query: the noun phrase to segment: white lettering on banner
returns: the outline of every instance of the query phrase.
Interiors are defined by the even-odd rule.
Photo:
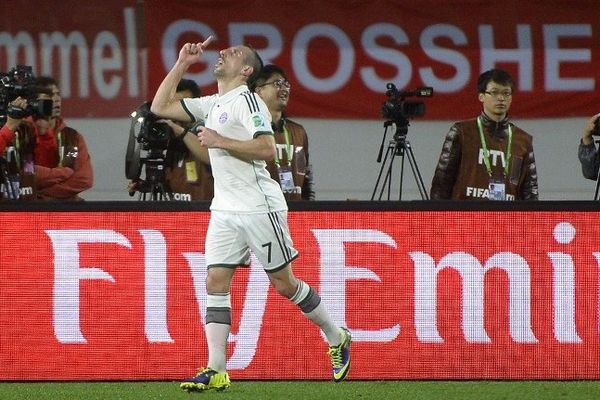
[[[317,93],[332,93],[347,85],[353,77],[356,61],[356,51],[351,39],[345,31],[333,24],[313,23],[300,28],[292,39],[290,64],[300,84]],[[419,77],[425,86],[434,86],[439,93],[451,93],[463,90],[472,79],[472,74],[479,75],[480,71],[472,71],[468,57],[459,51],[436,44],[437,38],[449,38],[453,44],[467,48],[472,47],[464,30],[457,26],[449,24],[434,24],[424,27],[419,36],[419,43],[424,52],[431,60],[451,66],[457,72],[449,78],[437,77],[432,66],[421,66],[418,70]],[[374,92],[382,92],[387,82],[392,81],[400,88],[406,87],[413,78],[413,64],[407,56],[396,48],[382,46],[377,42],[382,38],[390,40],[397,46],[413,46],[406,32],[399,26],[388,23],[376,23],[365,27],[360,39],[361,50],[373,60],[388,65],[397,72],[392,76],[382,77],[377,74],[375,67],[367,65],[358,67],[358,72],[364,85]],[[587,24],[550,24],[542,25],[544,33],[544,91],[565,90],[594,91],[595,82],[593,77],[573,79],[560,77],[560,67],[566,62],[591,62],[591,49],[559,49],[559,39],[573,37],[591,37],[591,26]],[[534,91],[534,71],[541,68],[534,65],[534,44],[532,38],[532,25],[519,23],[516,28],[517,49],[496,49],[493,25],[482,24],[477,27],[481,71],[492,68],[499,64],[516,63],[518,67],[518,89],[522,91]],[[230,45],[237,44],[247,37],[256,36],[264,38],[267,44],[260,52],[268,62],[282,54],[284,37],[276,25],[264,23],[231,23],[228,27]],[[162,59],[165,70],[169,70],[176,61],[179,49],[176,45],[181,34],[194,31],[203,37],[216,34],[210,26],[200,22],[182,19],[172,22],[165,31],[162,41]],[[334,74],[324,78],[316,77],[312,72],[308,60],[309,46],[312,40],[319,37],[329,39],[340,54],[339,63]],[[199,73],[187,75],[202,85],[213,84],[212,68]],[[216,61],[218,53],[214,51],[207,51],[203,54],[207,64],[211,65]]]
[[[164,68],[169,71],[176,62],[180,49],[179,44],[179,37],[185,33],[194,32],[205,38],[212,36],[217,39],[216,33],[206,24],[192,20],[184,19],[172,21],[165,30],[161,42],[161,53]],[[196,81],[201,86],[209,85],[214,82],[213,72],[213,68],[207,68],[203,71],[198,73],[186,73],[185,77]],[[209,50],[203,52],[202,58],[208,66],[212,66],[217,62],[219,55],[219,51]]]
[[[531,301],[532,286],[530,266],[521,255],[506,251],[493,254],[484,264],[471,254],[459,250],[444,255],[437,263],[431,255],[421,251],[408,251],[414,266],[414,317],[417,340],[426,343],[443,343],[437,324],[437,298],[438,276],[441,271],[451,269],[459,274],[462,282],[462,331],[468,343],[488,343],[493,342],[485,328],[485,275],[492,270],[502,270],[508,278],[509,292],[509,329],[512,340],[517,343],[539,343],[532,330]],[[86,343],[80,324],[80,279],[104,280],[114,283],[115,279],[100,267],[80,265],[79,245],[83,243],[112,243],[131,249],[132,245],[126,237],[113,230],[67,230],[45,230],[51,241],[54,259],[53,322],[55,336],[60,343]],[[345,243],[378,243],[396,250],[397,244],[392,237],[381,231],[369,229],[312,229],[320,250],[320,294],[335,322],[347,327],[346,282],[352,280],[369,280],[381,282],[381,278],[368,267],[346,265]],[[152,343],[173,342],[168,330],[167,309],[167,243],[161,231],[141,229],[144,245],[144,282],[145,332],[147,340]],[[260,262],[252,255],[247,286],[238,331],[230,334],[229,341],[236,345],[228,362],[228,369],[243,369],[250,365],[256,352],[263,322],[270,282]],[[575,285],[575,266],[571,254],[551,250],[547,254],[552,266],[553,329],[556,340],[561,343],[583,343],[576,328]],[[189,265],[201,322],[205,326],[206,288],[206,258],[201,252],[182,253]],[[387,327],[373,327],[372,331],[350,328],[356,341],[375,342],[391,342],[400,335],[400,324]],[[575,239],[576,231],[572,223],[562,222],[555,225],[553,232],[554,240],[560,245],[568,245]],[[600,252],[595,252],[594,256],[600,267]]]
[[[128,87],[128,92],[129,96],[135,97],[140,94],[140,87],[138,79],[138,47],[136,33],[137,28],[135,21],[135,14],[133,8],[125,8],[124,11],[126,45],[127,51],[127,65]],[[144,57],[144,71],[146,71],[146,60]],[[143,72],[141,75],[145,76],[147,72]]]
[[[519,90],[524,91],[531,91],[533,88],[533,47],[531,37],[531,25],[519,24],[517,27],[517,36],[518,50],[504,49],[500,50],[495,48],[493,27],[490,25],[480,25],[479,32],[481,52],[481,71],[486,71],[495,67],[497,63],[505,63],[514,62],[518,64],[518,80]]]
[[[234,369],[243,369],[249,366],[255,354],[262,325],[270,282],[262,264],[252,254],[251,259],[250,274],[246,291],[245,299],[239,325],[238,332],[234,334],[230,334],[229,342],[235,342],[236,345],[232,354],[227,361],[227,368]],[[278,301],[285,301],[283,297],[279,296]]]
[[[24,52],[25,59],[24,64],[32,66],[35,71],[37,65],[36,52],[36,45],[33,39],[29,33],[20,30],[14,37],[8,33],[4,32],[0,32],[0,48],[4,48],[6,55],[6,66],[3,70],[7,70],[17,64],[17,56],[20,50]]]
[[[326,304],[334,321],[344,326],[348,326],[346,319],[346,280],[361,280],[366,279],[381,282],[380,277],[371,270],[364,267],[346,265],[345,256],[345,243],[352,242],[381,243],[393,248],[397,247],[396,242],[387,234],[376,230],[358,229],[312,229],[313,233],[318,242],[321,256],[321,284],[320,293],[322,300],[327,303],[328,299],[336,299]],[[354,341],[389,342],[395,339],[400,334],[400,324],[391,327],[375,330],[362,330],[350,328]]]
[[[442,79],[435,76],[433,68],[429,67],[419,69],[420,75],[423,81],[429,86],[434,87],[437,93],[449,93],[458,91],[467,85],[471,74],[471,67],[468,59],[459,52],[454,50],[447,49],[436,45],[435,40],[441,37],[447,37],[451,39],[454,44],[464,46],[468,45],[468,40],[464,32],[455,26],[446,24],[438,24],[426,28],[423,32],[420,38],[420,44],[425,54],[432,59],[445,64],[451,65],[455,71],[454,77],[447,79]]]
[[[230,44],[248,43],[246,37],[255,37],[259,36],[265,38],[267,42],[266,47],[260,49],[260,55],[265,65],[273,63],[273,60],[277,58],[283,51],[283,39],[279,30],[273,25],[265,23],[230,23],[229,30]]]
[[[598,295],[599,301],[598,299],[597,314],[598,325],[597,328],[597,333],[599,333],[600,335],[600,288],[598,291]],[[598,267],[600,267],[600,252],[596,252],[592,253],[596,260]],[[600,272],[598,275],[598,283],[600,287]]]
[[[93,53],[94,65],[93,72],[94,82],[101,96],[107,99],[111,99],[117,96],[122,84],[122,78],[114,75],[108,82],[104,80],[104,76],[107,71],[111,71],[120,70],[123,66],[122,54],[119,48],[119,44],[118,40],[114,34],[110,32],[105,31],[98,34],[94,42]],[[110,56],[104,58],[107,49]]]
[[[227,369],[244,369],[250,365],[256,352],[258,342],[260,335],[270,282],[260,262],[252,254],[248,282],[244,304],[237,333],[230,333],[228,341],[235,343],[234,351],[228,359],[227,364]],[[190,266],[199,312],[203,326],[206,325],[205,313],[206,305],[206,277],[207,273],[206,260],[204,254],[191,252],[183,254]]]
[[[387,23],[376,23],[366,26],[361,34],[359,48],[342,28],[332,24],[319,23],[302,26],[291,39],[290,65],[300,84],[317,93],[332,93],[350,83],[357,72],[364,86],[377,93],[384,91],[386,82],[393,81],[400,88],[406,87],[414,78],[415,70],[424,85],[433,86],[438,93],[450,93],[464,90],[480,71],[472,71],[466,51],[478,46],[481,71],[501,64],[518,64],[518,90],[533,91],[535,82],[546,91],[565,91],[569,90],[589,92],[596,90],[594,76],[571,78],[560,76],[561,68],[570,63],[591,64],[593,47],[561,48],[560,43],[571,39],[593,38],[592,26],[588,24],[542,24],[543,44],[533,43],[532,32],[538,25],[521,24],[515,25],[517,48],[496,48],[493,25],[479,24],[476,38],[469,44],[469,37],[461,27],[449,24],[430,24],[414,34],[424,53],[430,60],[452,67],[456,72],[448,78],[435,75],[435,65],[416,65],[400,50],[416,45],[400,26]],[[88,98],[96,92],[102,99],[115,99],[126,84],[128,96],[137,97],[141,92],[140,76],[144,75],[140,68],[133,8],[127,6],[123,11],[124,43],[120,42],[118,32],[104,31],[98,33],[90,41],[80,30],[43,32],[36,38],[26,31],[20,31],[15,34],[0,31],[0,52],[7,57],[0,56],[0,70],[7,70],[18,63],[32,66],[36,74],[58,76],[63,97],[67,99],[73,97]],[[273,61],[283,53],[283,35],[275,24],[252,22],[228,24],[229,42],[237,44],[247,37],[256,36],[266,39],[266,46],[260,51],[266,61]],[[179,49],[178,40],[185,33],[197,33],[202,37],[217,36],[211,26],[186,18],[172,21],[165,30],[161,39],[161,57],[165,70],[169,70],[176,61]],[[335,71],[330,77],[316,77],[308,63],[309,45],[314,38],[325,38],[333,43],[340,55]],[[187,73],[186,77],[196,80],[202,87],[214,83],[211,67],[197,73]],[[379,75],[376,66],[365,63],[357,65],[357,51],[363,52],[368,58],[393,70],[393,74]],[[218,57],[218,51],[208,50],[202,55],[206,65],[213,66]],[[539,47],[544,54],[542,65],[535,65],[534,51]],[[454,47],[463,47],[464,51],[439,44],[438,38],[448,39]],[[535,81],[534,71],[543,71],[544,78]],[[394,47],[387,47],[377,42],[381,40],[392,41]]]
[[[182,254],[187,261],[190,269],[199,313],[203,326],[206,325],[205,315],[206,303],[206,284],[207,268],[205,255],[199,252],[187,252]]]
[[[123,8],[125,36],[126,43],[120,43],[115,33],[108,31],[99,32],[94,39],[91,49],[92,57],[90,57],[90,45],[81,31],[61,32],[40,32],[38,44],[29,33],[22,31],[13,36],[5,32],[0,32],[0,49],[7,53],[5,69],[9,69],[19,63],[32,66],[35,74],[57,76],[61,86],[61,94],[63,98],[79,97],[86,98],[90,96],[90,68],[93,79],[94,87],[102,98],[111,99],[115,98],[123,86],[123,79],[127,77],[129,96],[139,96],[140,88],[138,79],[137,44],[135,37],[136,28],[133,8]],[[123,48],[127,50],[127,71],[123,71]],[[59,52],[58,63],[60,74],[53,69],[56,62],[55,52]],[[78,93],[74,94],[71,86],[73,81],[77,82]],[[25,56],[24,62],[18,61],[18,55],[22,51]],[[76,80],[71,77],[73,67],[78,73]],[[76,62],[72,61],[72,52],[76,52]],[[38,48],[40,56],[38,60]]]
[[[389,78],[382,78],[377,75],[374,67],[369,66],[360,68],[360,75],[365,85],[374,92],[379,92],[386,87],[386,83],[390,81],[395,82],[397,86],[401,88],[408,85],[412,76],[412,66],[411,62],[407,56],[396,49],[381,47],[376,41],[381,37],[391,38],[395,44],[399,45],[408,44],[409,40],[405,32],[399,27],[395,25],[387,23],[379,23],[367,27],[361,37],[361,44],[366,54],[375,60],[392,66],[397,71],[395,75]]]
[[[587,79],[563,78],[560,77],[560,69],[563,61],[568,62],[584,62],[589,63],[591,60],[591,49],[559,49],[559,39],[570,37],[592,37],[592,29],[590,24],[552,24],[543,26],[545,51],[545,89],[548,91],[566,91],[570,90],[587,91],[593,91],[595,87],[595,80],[591,78]]]
[[[497,268],[504,270],[509,277],[510,329],[511,336],[516,343],[534,343],[538,341],[531,330],[531,302],[530,297],[531,289],[529,265],[520,255],[508,252],[502,252],[494,255],[483,265],[473,255],[463,252],[454,252],[442,257],[437,266],[433,258],[428,254],[416,251],[409,254],[415,265],[415,325],[417,336],[420,341],[441,343],[443,340],[438,331],[436,314],[437,310],[437,276],[440,271],[446,268],[452,268],[460,274],[462,281],[462,318],[463,332],[467,342],[476,343],[490,343],[491,341],[484,327],[484,275],[492,269]]]
[[[321,23],[314,23],[301,28],[297,33],[292,43],[291,65],[299,68],[295,70],[298,81],[315,92],[322,93],[334,92],[344,86],[351,79],[354,68],[355,60],[355,53],[351,40],[344,31],[334,25]],[[334,42],[340,54],[339,61],[336,72],[331,77],[325,78],[318,78],[311,73],[307,55],[310,42],[317,37],[324,37]]]
[[[576,331],[575,316],[575,268],[573,260],[569,254],[558,252],[549,252],[548,256],[551,260],[553,268],[553,278],[554,334],[557,340],[562,343],[581,343],[582,341]],[[556,225],[553,232],[553,236],[558,244],[569,244],[575,237],[575,229],[571,224],[563,222]]]
[[[88,51],[89,47],[83,34],[78,31],[74,31],[66,35],[61,32],[43,33],[40,34],[41,55],[41,74],[53,76],[53,53],[56,49],[60,54],[60,70],[61,72],[59,80],[61,87],[61,95],[66,98],[71,97],[71,48],[77,49],[78,61],[77,69],[79,72],[78,82],[79,90],[79,96],[84,98],[89,96],[89,78]]]
[[[144,295],[144,300],[145,319],[144,323],[146,336],[149,342],[174,342],[168,331],[167,318],[167,281],[166,242],[162,233],[156,230],[140,230],[144,243],[145,276]]]
[[[83,243],[114,243],[129,248],[133,247],[126,237],[112,230],[46,230],[45,233],[49,236],[52,243],[54,258],[53,320],[54,331],[58,342],[67,344],[87,342],[81,331],[80,324],[80,299],[79,282],[83,279],[90,279],[105,280],[115,283],[114,278],[109,274],[98,267],[81,268],[80,263],[78,244]]]

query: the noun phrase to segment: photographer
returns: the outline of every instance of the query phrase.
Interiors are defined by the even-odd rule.
[[[6,122],[0,131],[0,150],[4,152],[4,145],[13,144],[20,180],[20,196],[15,196],[24,199],[57,200],[80,201],[79,194],[93,185],[93,175],[91,161],[84,138],[80,133],[66,125],[61,116],[61,97],[56,81],[49,77],[41,77],[36,80],[37,103],[47,102],[53,105],[49,113],[33,112],[29,117],[27,111],[28,101],[20,97],[11,102]]]
[[[277,148],[275,159],[267,162],[267,168],[272,178],[280,184],[286,200],[315,200],[312,169],[309,163],[308,139],[305,127],[287,118],[285,112],[290,96],[291,86],[283,69],[278,66],[270,64],[263,67],[260,74],[250,88],[264,100],[272,116],[272,126]]]
[[[431,190],[431,199],[476,200],[484,199],[493,200],[538,200],[538,187],[536,167],[531,136],[510,122],[508,116],[514,90],[514,81],[507,72],[497,69],[492,69],[480,75],[477,82],[478,98],[484,109],[477,118],[455,123],[447,134],[433,179]]]
[[[600,136],[600,112],[588,120],[581,139],[578,150],[578,157],[582,167],[582,173],[585,178],[593,180],[597,180],[600,163],[600,159],[592,135]]]
[[[168,124],[172,136],[169,140],[164,160],[165,172],[164,178],[166,186],[165,190],[170,194],[171,199],[185,201],[211,200],[213,196],[213,182],[207,150],[199,145],[196,135],[190,132],[191,124],[164,119],[159,119],[155,123]],[[174,99],[195,98],[200,97],[201,93],[200,89],[194,80],[181,79],[176,89]],[[128,190],[131,195],[137,191],[148,193],[152,189],[147,181],[139,179],[129,183]]]

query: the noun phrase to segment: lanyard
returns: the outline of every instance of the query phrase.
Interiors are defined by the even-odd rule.
[[[487,171],[490,177],[492,176],[492,173],[490,161],[490,155],[485,139],[481,120],[478,116],[477,121],[479,132],[484,154],[484,162]],[[508,139],[507,152],[503,154],[505,155],[504,177],[508,176],[509,166],[510,161],[511,157],[512,137],[512,129],[510,123],[508,125]]]
[[[292,151],[292,147],[290,143],[289,134],[284,124],[283,131],[283,133],[286,146],[285,148],[287,159],[287,166],[291,166],[291,161],[293,156]],[[275,155],[275,159],[274,161],[277,167],[280,167],[279,152],[277,151]]]
[[[62,148],[62,136],[61,132],[58,132],[57,136],[58,148],[59,163],[58,166],[61,167],[63,166],[63,160],[64,152]]]
[[[14,144],[15,150],[14,155],[18,167],[20,170],[21,165],[20,160],[20,145],[19,134],[20,133],[16,132],[15,139],[15,146]]]

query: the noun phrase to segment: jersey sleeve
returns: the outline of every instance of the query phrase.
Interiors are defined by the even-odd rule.
[[[241,121],[247,130],[251,134],[253,138],[263,134],[267,134],[274,135],[271,123],[272,118],[267,106],[261,98],[256,93],[248,92],[242,96],[245,102],[244,106],[240,107],[242,111],[242,116]]]
[[[181,104],[185,111],[189,116],[192,122],[203,122],[205,121],[210,110],[211,105],[215,102],[216,97],[214,94],[210,96],[205,96],[198,98],[185,98],[181,100]]]

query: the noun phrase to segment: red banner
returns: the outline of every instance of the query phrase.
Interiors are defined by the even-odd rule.
[[[430,86],[435,90],[432,98],[412,98],[424,102],[426,107],[425,118],[455,120],[469,117],[482,110],[477,97],[476,81],[481,72],[494,67],[508,69],[517,83],[511,114],[522,117],[590,116],[600,110],[600,98],[594,94],[599,77],[600,41],[600,2],[579,0],[574,7],[572,1],[533,2],[513,1],[497,4],[466,0],[405,2],[399,1],[354,2],[342,1],[313,2],[299,1],[272,2],[259,0],[244,3],[216,1],[172,1],[167,8],[159,0],[146,0],[145,5],[150,85],[149,92],[153,93],[175,61],[179,50],[186,41],[198,42],[213,34],[217,39],[204,54],[206,62],[195,66],[189,76],[197,80],[209,94],[215,91],[212,70],[220,49],[242,43],[250,44],[258,50],[266,63],[275,63],[285,68],[293,85],[289,113],[296,116],[323,118],[381,118],[381,105],[386,99],[386,83],[394,83],[399,90],[413,90],[417,87]]]
[[[84,2],[71,0],[51,1],[14,0],[4,4],[0,13],[0,72],[7,72],[17,64],[31,65],[35,76],[52,76],[59,81],[63,103],[63,114],[68,117],[116,117],[125,118],[146,99],[146,85],[145,78],[146,61],[141,50],[144,45],[143,28],[136,18],[135,0],[104,0],[100,2]]]
[[[153,96],[159,84],[175,61],[180,47],[187,41],[200,41],[212,34],[217,38],[205,54],[206,62],[193,66],[188,77],[197,80],[207,94],[217,89],[211,72],[219,49],[246,42],[258,49],[265,62],[278,64],[285,68],[293,85],[289,114],[300,117],[353,119],[360,118],[379,119],[387,83],[394,83],[399,90],[411,90],[423,86],[434,87],[433,98],[406,98],[410,101],[423,101],[426,107],[425,118],[458,120],[476,114],[480,109],[476,91],[476,79],[481,72],[493,67],[504,68],[512,74],[517,84],[511,113],[519,118],[589,116],[600,110],[600,98],[595,94],[600,72],[597,61],[600,57],[599,28],[600,3],[592,0],[542,2],[505,1],[499,11],[496,4],[466,0],[406,2],[396,1],[359,2],[335,1],[320,2],[292,1],[273,3],[266,0],[249,1],[243,4],[213,0],[174,0],[166,8],[163,1],[110,0],[83,3],[70,0],[51,2],[16,0],[0,14],[0,71],[5,72],[17,64],[32,65],[35,75],[52,75],[60,81],[66,117],[125,117],[140,104]],[[77,18],[69,18],[73,11],[77,9]],[[43,22],[33,16],[44,15]]]
[[[290,230],[301,255],[294,265],[295,274],[317,289],[337,323],[347,326],[353,334],[351,379],[600,379],[598,303],[600,250],[597,212],[400,211],[374,212],[345,211],[301,211],[290,213]],[[2,212],[0,220],[0,380],[120,380],[179,379],[192,373],[207,360],[203,323],[205,265],[203,240],[209,212],[121,212]],[[261,267],[254,259],[251,268],[238,270],[232,290],[233,324],[229,348],[228,367],[233,379],[329,379],[330,371],[324,342],[318,330],[304,318],[297,307],[275,293]]]

